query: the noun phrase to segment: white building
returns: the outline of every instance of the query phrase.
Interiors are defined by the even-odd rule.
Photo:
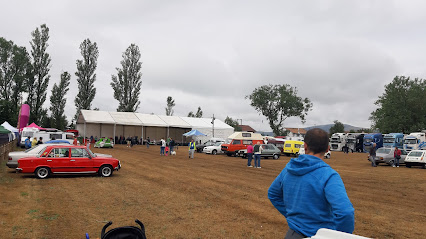
[[[217,138],[226,138],[234,132],[234,128],[228,125],[221,120],[215,119],[213,129],[212,118],[197,118],[173,116],[168,116],[147,114],[128,112],[114,112],[87,110],[81,110],[80,114],[77,120],[76,128],[81,136],[86,137],[107,137],[114,138],[122,136],[126,138],[136,136],[143,139],[149,138],[157,141],[163,138],[172,137],[175,141],[183,143],[189,142],[191,138],[184,137],[183,134],[191,130],[196,129],[208,136],[194,136],[194,140],[205,142],[213,136]]]

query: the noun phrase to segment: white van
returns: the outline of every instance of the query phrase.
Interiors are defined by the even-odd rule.
[[[406,167],[411,168],[411,166],[422,166],[422,168],[426,169],[426,150],[412,150],[406,157],[404,161],[406,166]]]
[[[64,140],[68,141],[71,145],[73,142],[74,134],[69,132],[55,131],[49,131],[41,130],[34,128],[24,128],[21,134],[20,146],[25,148],[25,140],[28,136],[32,140],[35,136],[37,140],[41,137],[42,137],[44,143],[45,142],[52,140],[52,139],[57,140],[57,139]]]

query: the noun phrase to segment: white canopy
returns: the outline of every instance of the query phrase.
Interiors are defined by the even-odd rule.
[[[2,124],[3,127],[10,131],[14,133],[18,133],[19,131],[18,129],[12,126],[6,121]]]

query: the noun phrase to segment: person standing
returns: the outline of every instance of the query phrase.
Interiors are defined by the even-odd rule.
[[[173,138],[170,138],[170,144],[169,142],[170,146],[169,144],[170,148],[170,155],[173,150],[174,152],[175,140],[174,142]]]
[[[247,156],[248,160],[247,165],[249,167],[254,167],[251,165],[253,154],[253,150],[254,150],[252,145],[250,143],[247,147]]]
[[[399,161],[401,158],[401,150],[399,150],[397,146],[395,146],[394,155],[394,162],[393,167],[399,167]]]
[[[193,160],[194,156],[194,151],[196,150],[196,146],[194,140],[192,139],[188,146],[189,150],[189,158],[192,158]]]
[[[26,140],[25,138],[25,149],[28,149],[32,147],[32,145],[30,137],[28,136]]]
[[[146,145],[148,149],[149,148],[150,142],[150,137],[147,137],[146,141]]]
[[[261,154],[263,149],[262,144],[261,146],[259,140],[256,145],[254,147],[254,154],[255,168],[261,168],[260,163],[261,158]]]
[[[76,136],[74,136],[73,145],[77,145],[76,146],[78,145],[78,141]]]
[[[39,139],[37,143],[36,144],[36,145],[43,144],[43,138],[41,137],[39,137]]]
[[[340,231],[348,233],[352,233],[354,229],[354,208],[347,195],[345,187],[339,174],[322,160],[323,154],[329,150],[329,142],[328,133],[323,130],[315,127],[307,132],[304,139],[304,144],[305,154],[296,158],[292,158],[271,185],[268,191],[268,198],[277,210],[286,218],[289,229],[284,239],[289,239],[311,237],[321,228],[326,228]]]
[[[377,167],[375,159],[376,155],[376,145],[374,142],[372,146],[370,149],[369,154],[369,158],[372,164],[372,167]]]
[[[160,141],[161,145],[160,150],[160,155],[164,155],[165,154],[164,150],[165,152],[166,142],[162,137]]]
[[[36,137],[34,137],[31,143],[31,147],[35,147],[37,145],[37,141],[38,142]]]

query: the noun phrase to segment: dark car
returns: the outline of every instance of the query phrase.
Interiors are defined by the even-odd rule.
[[[263,149],[261,154],[261,158],[263,158],[267,159],[270,157],[274,159],[278,159],[279,158],[281,154],[281,150],[279,148],[272,144],[261,144],[261,145]],[[247,150],[245,149],[238,151],[238,156],[240,156],[244,158],[247,158]]]

